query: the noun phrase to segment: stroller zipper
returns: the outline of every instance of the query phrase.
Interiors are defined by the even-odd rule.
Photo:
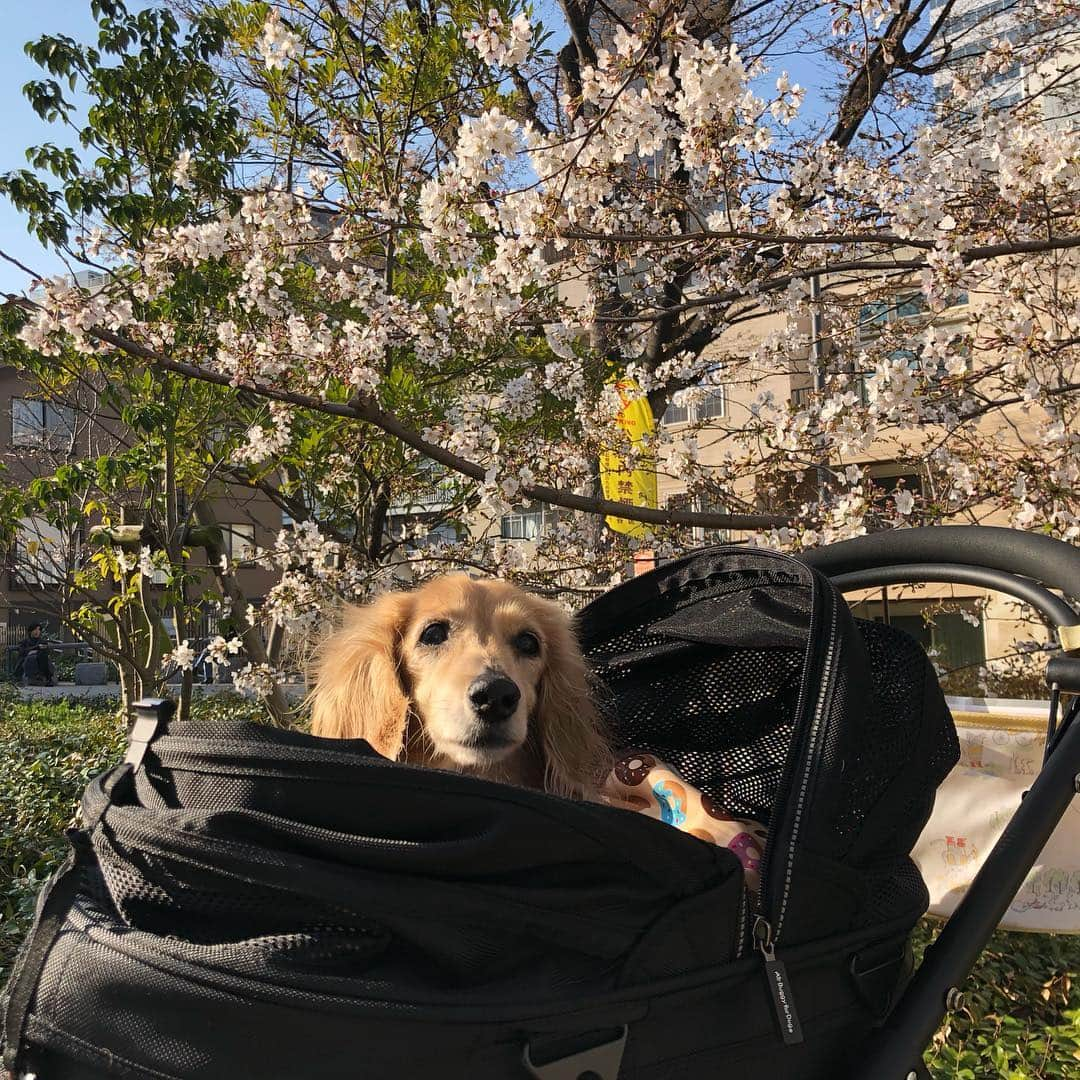
[[[826,700],[824,692],[833,676],[832,670],[837,644],[837,610],[835,602],[826,594],[825,599],[830,605],[830,623],[822,665],[821,682],[810,727],[800,794],[792,836],[786,848],[788,860],[787,877],[774,932],[770,925],[770,940],[779,938],[783,925],[787,901],[787,886],[790,880],[790,861],[797,839],[799,822],[810,769],[814,762],[813,754]],[[758,910],[771,916],[776,913],[774,899],[768,890],[774,859],[774,831],[776,821],[788,814],[786,804],[782,806],[778,799],[774,807],[761,866],[758,890]],[[792,761],[779,790],[790,793],[793,788],[795,765]],[[813,642],[817,630],[818,614],[815,606],[810,622],[808,637]],[[796,716],[802,716],[806,687],[804,683],[796,707]]]
[[[784,1043],[790,1045],[801,1043],[804,1038],[785,964],[776,958],[771,924],[762,916],[758,916],[754,925],[754,936],[763,958],[768,987]]]
[[[758,914],[754,922],[753,933],[757,948],[762,954],[768,988],[784,1044],[791,1045],[802,1043],[804,1038],[786,965],[776,957],[775,945],[786,911],[786,890],[780,901],[776,931],[767,916],[772,916],[776,904],[768,888],[775,856],[774,845],[774,824],[788,809],[778,803],[774,808],[760,873],[758,893]],[[831,679],[837,641],[837,609],[833,602],[821,673],[821,682],[810,727],[805,755],[803,778],[793,833],[785,853],[789,859],[788,871],[790,875],[790,857],[797,839],[799,818],[809,770],[813,765],[813,755],[824,710],[826,690]],[[797,763],[792,761],[780,790],[790,793]],[[808,638],[813,643],[817,632],[819,619],[816,604],[811,616]],[[796,708],[796,716],[802,716],[806,686],[804,682]]]

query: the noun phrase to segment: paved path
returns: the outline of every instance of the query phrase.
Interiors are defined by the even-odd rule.
[[[100,685],[79,685],[69,682],[61,682],[54,686],[16,686],[15,689],[24,700],[92,699],[109,698],[120,698],[120,685],[116,683]],[[196,693],[205,694],[217,694],[235,692],[232,684],[202,684],[196,683],[193,688]],[[291,700],[300,699],[306,692],[306,686],[302,683],[287,683],[284,687],[286,696]],[[172,692],[175,688],[169,686],[168,690]]]

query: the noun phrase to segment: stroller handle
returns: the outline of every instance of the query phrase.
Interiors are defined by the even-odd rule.
[[[1078,615],[1068,603],[1032,579],[983,567],[940,563],[918,563],[871,569],[836,575],[831,580],[841,593],[893,585],[938,583],[970,585],[1007,594],[1029,605],[1040,614],[1052,629],[1071,627],[1077,622]]]
[[[903,1080],[921,1074],[922,1052],[970,970],[1075,795],[1080,766],[1080,725],[1071,712],[1041,770],[997,843],[881,1029],[879,1038],[856,1072],[858,1080]],[[1056,629],[1064,652],[1080,652],[1080,619],[1075,602],[1080,599],[1080,547],[1042,535],[986,526],[939,526],[887,531],[857,538],[801,554],[800,560],[829,577],[841,590],[926,581],[972,584],[1008,593],[1033,605]]]
[[[991,526],[935,526],[874,533],[802,553],[797,558],[849,589],[897,583],[901,574],[909,580],[933,580],[917,574],[918,569],[963,583],[978,584],[1012,593],[1033,604],[1058,627],[1069,627],[1080,621],[1074,606],[1022,580],[1027,578],[1048,588],[1060,590],[1067,597],[1080,596],[1080,547],[1044,535]]]

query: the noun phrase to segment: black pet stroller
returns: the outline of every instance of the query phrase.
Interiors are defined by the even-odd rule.
[[[1060,724],[1052,717],[1047,762],[957,912],[912,978],[909,933],[928,903],[926,889],[909,853],[930,812],[936,787],[957,759],[957,737],[932,668],[916,642],[888,626],[853,620],[841,592],[914,580],[969,583],[1003,591],[1032,604],[1059,632],[1064,651],[1049,663],[1053,694],[1080,691],[1079,616],[1058,594],[1080,594],[1080,550],[1043,537],[990,528],[943,527],[872,535],[794,558],[740,547],[706,549],[600,596],[581,616],[582,643],[608,698],[618,741],[671,762],[720,812],[757,819],[769,827],[759,890],[750,896],[734,854],[639,814],[387,762],[362,742],[332,742],[260,726],[170,722],[170,702],[144,702],[132,731],[127,761],[89,785],[68,863],[48,886],[3,1001],[6,1069],[18,1078],[426,1078],[433,1080],[693,1080],[698,1077],[902,1080],[924,1076],[921,1052],[1069,802],[1080,774],[1077,696]]]

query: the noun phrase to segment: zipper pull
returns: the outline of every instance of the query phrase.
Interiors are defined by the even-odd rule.
[[[790,1045],[804,1042],[802,1030],[785,964],[777,959],[772,939],[773,931],[768,921],[762,916],[758,916],[755,921],[753,932],[757,945],[764,959],[767,982],[784,1043]]]

